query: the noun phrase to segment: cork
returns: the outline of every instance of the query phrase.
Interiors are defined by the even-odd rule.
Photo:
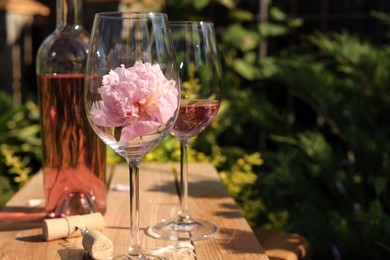
[[[42,231],[43,237],[46,241],[58,239],[62,238],[77,237],[82,235],[80,229],[85,228],[92,230],[103,231],[104,227],[104,219],[101,213],[91,213],[93,214],[78,215],[63,217],[65,218],[45,219],[42,223]]]
[[[95,230],[89,230],[83,234],[82,244],[84,248],[92,258],[97,259],[104,259],[109,257],[112,256],[113,252],[113,245],[112,241],[99,231]]]

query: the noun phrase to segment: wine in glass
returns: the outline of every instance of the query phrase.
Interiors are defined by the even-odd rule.
[[[208,221],[204,220],[195,219],[190,216],[188,204],[188,152],[190,139],[198,134],[206,128],[217,114],[221,103],[221,68],[217,50],[216,41],[213,23],[207,22],[196,22],[187,21],[183,22],[170,22],[171,31],[175,49],[177,62],[182,83],[181,88],[181,102],[179,115],[173,128],[171,134],[177,138],[180,143],[181,154],[180,173],[180,189],[181,209],[176,217],[163,220],[152,226],[147,229],[147,233],[153,237],[166,240],[199,240],[208,238],[216,234],[219,229],[216,225]]]
[[[161,142],[170,132],[178,115],[180,99],[180,89],[179,78],[167,16],[161,13],[131,13],[107,12],[95,14],[91,37],[90,50],[87,60],[85,94],[85,106],[88,119],[93,129],[100,138],[117,153],[126,159],[129,165],[130,179],[130,246],[128,254],[120,257],[124,259],[161,259],[157,257],[144,254],[141,248],[139,233],[139,168],[142,157]]]

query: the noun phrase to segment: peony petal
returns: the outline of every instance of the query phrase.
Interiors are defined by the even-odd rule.
[[[140,137],[149,133],[158,128],[160,124],[156,122],[150,121],[137,121],[132,124],[127,126],[123,128],[121,134],[120,143],[125,143],[135,138]]]
[[[161,121],[161,123],[165,123],[173,116],[175,111],[176,111],[178,103],[177,98],[177,94],[176,94],[172,92],[168,92],[160,98],[160,103],[159,110]]]
[[[97,101],[99,102],[94,102],[91,108],[90,115],[91,115],[91,119],[96,125],[105,126],[106,124],[105,115],[103,111],[104,107],[104,103],[101,101]]]
[[[144,63],[140,60],[135,62],[134,67],[126,68],[123,64],[102,77],[102,85],[98,90],[101,96],[101,101],[94,103],[91,108],[91,119],[98,125],[108,127],[123,127],[121,141],[134,139],[156,129],[162,124],[166,123],[173,115],[177,108],[178,91],[173,80],[168,80],[162,72],[159,64]]]

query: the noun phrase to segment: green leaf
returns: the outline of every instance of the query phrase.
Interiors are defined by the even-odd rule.
[[[285,21],[287,17],[285,13],[283,11],[276,7],[271,7],[269,13],[270,11],[270,18],[271,16],[274,20],[281,21]]]
[[[260,68],[261,73],[263,78],[270,78],[278,72],[278,67],[275,63],[275,62],[274,58],[270,57],[264,57],[266,58],[262,58],[259,62]]]
[[[235,47],[239,49],[244,52],[246,52],[254,49],[257,48],[260,41],[260,36],[258,32],[244,28],[239,24],[235,24],[228,28],[228,29],[224,36],[224,42],[231,44]]]
[[[290,27],[295,28],[297,28],[303,25],[304,24],[304,20],[299,18],[293,18],[295,19],[290,19],[287,21],[287,25]]]
[[[234,9],[236,6],[235,1],[233,0],[218,0],[219,3],[229,9]]]
[[[390,14],[376,11],[371,11],[371,15],[375,17],[385,23],[389,25],[390,25]]]
[[[210,0],[197,0],[193,2],[193,4],[195,8],[195,9],[200,10],[204,9],[209,3]]]
[[[241,59],[237,59],[234,63],[234,68],[240,75],[249,80],[253,80],[257,78],[258,77],[260,73],[258,69],[250,63],[245,60]]]
[[[279,25],[270,23],[262,23],[258,25],[258,29],[260,33],[261,36],[265,38],[279,36],[284,35],[288,32],[288,28],[287,27],[283,25]]]
[[[371,201],[369,207],[370,205],[369,212],[372,217],[373,217],[372,221],[378,221],[383,215],[382,207],[380,201],[378,200],[373,200],[375,201]]]
[[[382,176],[380,177],[376,177],[374,181],[374,185],[376,194],[377,196],[381,196],[385,190],[387,185],[387,180],[388,180],[387,176]]]
[[[229,12],[229,17],[234,20],[244,22],[250,21],[254,21],[255,17],[253,13],[246,10],[240,9],[233,9],[233,10]]]
[[[8,123],[19,113],[25,110],[23,107],[11,107],[11,108],[2,114],[0,116],[0,133],[3,132],[4,132],[8,129],[7,124]]]

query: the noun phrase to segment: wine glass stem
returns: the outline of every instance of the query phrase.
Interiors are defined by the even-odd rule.
[[[180,165],[180,193],[181,209],[179,213],[179,217],[183,219],[184,218],[188,218],[189,216],[188,203],[188,158],[189,146],[190,138],[181,138],[180,140],[179,138],[180,146],[180,156],[181,154],[180,160],[181,164]]]
[[[129,254],[132,256],[140,256],[139,260],[142,259],[142,253],[140,244],[139,227],[139,170],[141,158],[126,158],[129,167],[130,179],[130,243]]]

